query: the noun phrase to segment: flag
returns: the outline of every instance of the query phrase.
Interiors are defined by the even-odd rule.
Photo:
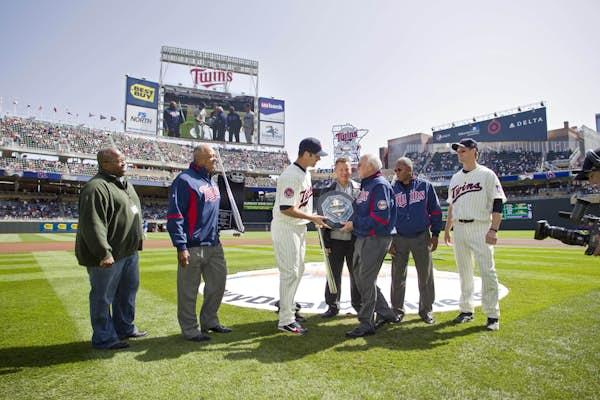
[[[101,120],[108,118],[106,117],[101,114],[100,113],[99,119],[100,117],[100,121]]]
[[[18,105],[18,100],[16,99],[14,99],[13,102],[14,105]]]
[[[89,114],[89,118],[91,118],[95,116],[94,114],[90,112]]]
[[[57,109],[57,107],[53,107],[54,112],[55,112],[59,111]]]
[[[41,111],[43,107],[41,105],[38,107],[38,111]]]
[[[66,114],[71,115],[73,114],[68,110],[66,110]]]
[[[77,112],[76,114],[76,118],[79,118],[79,114]]]
[[[27,104],[27,108],[31,108],[31,105],[29,104]]]
[[[120,122],[122,124],[124,124],[125,122],[122,118]]]
[[[111,115],[110,120],[112,122],[117,120],[117,118],[113,116],[112,116]]]

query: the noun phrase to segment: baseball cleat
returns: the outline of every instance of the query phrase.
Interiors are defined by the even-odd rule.
[[[452,322],[456,324],[464,323],[473,321],[474,320],[473,313],[469,313],[461,312]]]
[[[308,331],[307,329],[302,327],[301,325],[296,322],[293,322],[289,324],[284,326],[278,326],[278,329],[281,331],[293,334],[301,335],[307,333]]]
[[[498,331],[499,329],[499,320],[496,318],[489,318],[487,319],[486,330],[491,331]]]

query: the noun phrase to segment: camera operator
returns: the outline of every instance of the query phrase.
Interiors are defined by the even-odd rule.
[[[595,149],[587,151],[583,164],[581,171],[573,171],[577,174],[575,175],[574,180],[582,181],[582,183],[586,181],[591,185],[595,186],[600,185],[600,148]],[[600,256],[600,246],[597,246],[594,251],[592,255],[596,256]],[[600,234],[596,234],[596,241],[600,240]]]

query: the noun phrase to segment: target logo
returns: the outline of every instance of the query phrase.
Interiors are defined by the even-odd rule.
[[[501,124],[498,120],[494,119],[488,124],[488,132],[491,134],[496,134],[501,131]]]

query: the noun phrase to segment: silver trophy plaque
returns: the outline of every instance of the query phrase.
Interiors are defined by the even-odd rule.
[[[338,229],[342,227],[341,222],[345,222],[351,220],[355,210],[355,206],[354,199],[349,195],[340,191],[330,191],[321,195],[318,200],[317,209],[319,214],[329,218],[324,222],[334,229]]]

